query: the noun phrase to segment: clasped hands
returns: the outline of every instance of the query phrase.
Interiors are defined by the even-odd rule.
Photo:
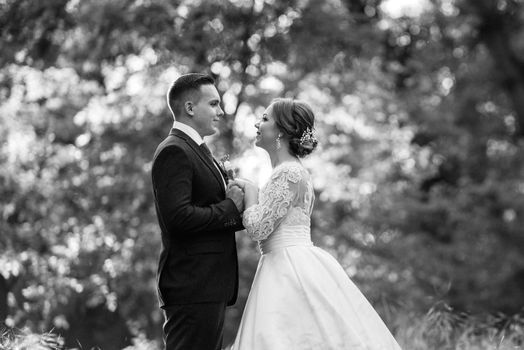
[[[229,181],[226,191],[226,197],[232,199],[240,213],[249,207],[257,203],[258,199],[258,187],[252,182],[246,179],[237,178],[237,179]]]

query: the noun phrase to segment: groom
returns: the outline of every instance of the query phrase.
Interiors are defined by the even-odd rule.
[[[165,316],[164,337],[167,350],[182,349],[221,350],[225,309],[236,301],[238,284],[238,265],[235,238],[235,231],[243,229],[240,214],[243,210],[243,193],[237,186],[227,187],[227,176],[211,154],[202,138],[216,133],[216,125],[224,113],[220,106],[220,98],[212,77],[202,74],[191,73],[179,77],[171,86],[167,95],[168,104],[175,120],[174,125],[168,136],[158,147],[154,155],[152,170],[152,180],[157,216],[161,230],[162,244],[157,278],[160,303]]]

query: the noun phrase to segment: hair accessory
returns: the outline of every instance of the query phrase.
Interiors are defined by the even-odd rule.
[[[300,145],[303,146],[312,146],[316,144],[317,142],[317,140],[314,134],[312,129],[308,127],[302,134],[301,138],[300,139]]]

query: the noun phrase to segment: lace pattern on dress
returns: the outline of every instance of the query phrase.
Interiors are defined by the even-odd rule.
[[[245,210],[243,217],[243,223],[249,236],[254,240],[258,241],[266,239],[278,226],[284,218],[288,217],[290,221],[308,225],[309,220],[305,222],[304,216],[308,216],[309,207],[303,208],[302,206],[307,203],[297,203],[297,198],[301,198],[299,191],[301,187],[300,184],[304,179],[305,170],[299,164],[293,163],[284,163],[275,169],[267,185],[261,190],[259,198],[259,203]],[[298,204],[298,212],[303,215],[287,215],[291,208],[295,208]],[[302,186],[309,190],[309,186]],[[295,213],[293,209],[290,214]]]
[[[281,225],[285,224],[290,226],[303,225],[309,226],[310,222],[310,218],[307,212],[301,208],[295,207],[294,207],[289,210],[287,215],[283,220],[281,224]]]

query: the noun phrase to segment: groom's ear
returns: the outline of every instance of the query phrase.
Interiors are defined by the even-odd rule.
[[[191,101],[186,101],[184,104],[184,108],[186,113],[192,116],[194,115],[193,108],[193,102]]]

